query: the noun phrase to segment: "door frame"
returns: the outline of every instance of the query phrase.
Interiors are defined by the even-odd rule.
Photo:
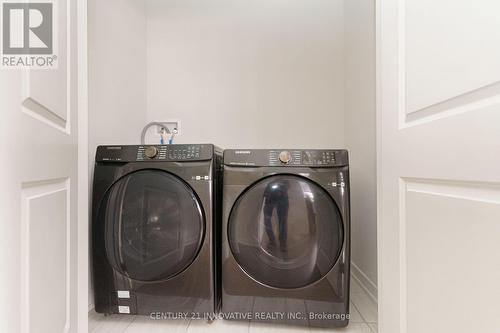
[[[78,110],[78,189],[78,242],[77,246],[78,250],[78,280],[77,284],[78,290],[78,310],[77,331],[80,333],[88,333],[88,310],[89,274],[89,173],[88,108],[88,61],[87,0],[77,0],[77,58],[78,88],[77,92],[78,100],[77,106]]]
[[[386,292],[385,287],[382,282],[384,265],[384,261],[380,260],[382,253],[383,238],[382,208],[382,166],[382,137],[380,129],[382,125],[383,112],[382,107],[382,63],[381,58],[382,50],[381,46],[382,32],[381,21],[382,23],[382,4],[383,0],[377,0],[375,3],[375,88],[375,106],[376,112],[375,123],[376,145],[376,163],[377,211],[376,215],[377,221],[377,306],[377,320],[378,332],[383,333],[382,326],[382,318],[384,318],[383,305],[386,301],[384,296]]]

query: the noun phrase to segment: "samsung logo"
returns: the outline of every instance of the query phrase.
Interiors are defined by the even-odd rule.
[[[236,149],[235,154],[251,154],[251,151],[247,150],[237,150]]]
[[[123,148],[121,147],[107,147],[108,150],[120,150]]]

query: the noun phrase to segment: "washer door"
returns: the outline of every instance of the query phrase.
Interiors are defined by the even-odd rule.
[[[282,174],[264,178],[245,190],[236,201],[230,213],[228,225],[228,237],[231,250],[240,267],[253,279],[265,285],[277,288],[300,288],[311,284],[319,280],[327,274],[335,264],[341,252],[343,241],[343,225],[340,212],[332,197],[321,187],[309,179],[294,175]]]
[[[100,207],[99,218],[104,224],[106,254],[110,263],[116,270],[132,279],[140,281],[157,281],[167,279],[178,274],[189,266],[197,256],[203,240],[204,232],[204,217],[201,206],[197,197],[191,188],[181,179],[163,171],[157,170],[142,170],[127,175],[115,182],[105,195]]]

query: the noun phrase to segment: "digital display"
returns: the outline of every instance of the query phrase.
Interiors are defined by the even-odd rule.
[[[316,151],[310,150],[312,151],[303,151],[302,156],[303,165],[304,164],[313,164],[315,165],[330,164],[335,162],[335,158],[334,151]]]

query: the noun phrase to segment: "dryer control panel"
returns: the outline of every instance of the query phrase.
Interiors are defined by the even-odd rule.
[[[231,166],[277,166],[300,167],[336,167],[348,165],[348,154],[347,150],[317,149],[261,149],[241,150],[230,149],[224,151],[224,164]]]
[[[99,146],[96,155],[96,162],[125,162],[148,161],[199,161],[212,159],[214,151],[214,146],[210,144],[173,144],[171,145],[135,145],[113,146]]]

